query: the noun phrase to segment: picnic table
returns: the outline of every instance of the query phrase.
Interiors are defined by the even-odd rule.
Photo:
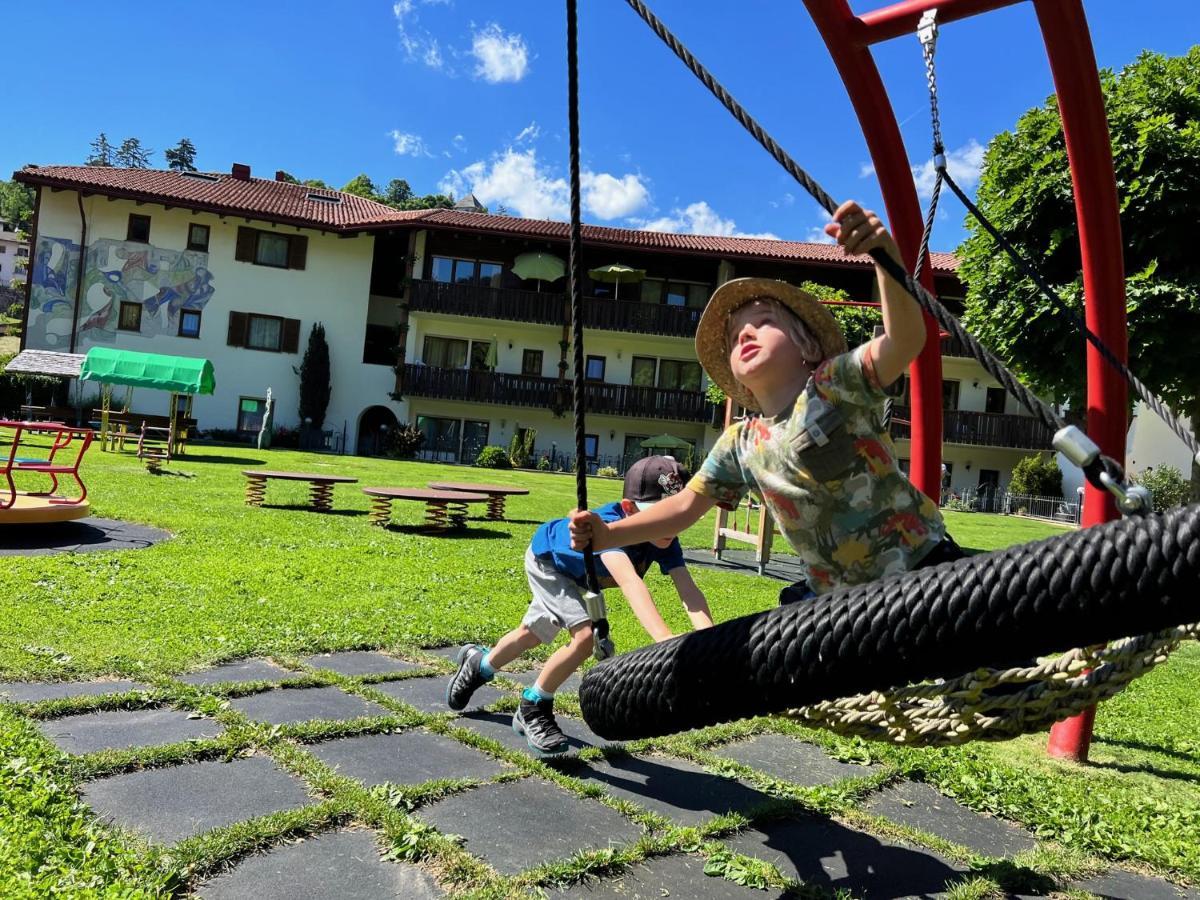
[[[267,480],[272,479],[291,481],[306,481],[310,483],[310,502],[313,509],[319,511],[330,511],[332,507],[332,495],[334,485],[340,483],[357,483],[357,478],[318,473],[306,473],[260,470],[243,470],[242,474],[248,478],[245,499],[246,504],[252,506],[261,506],[264,499]]]
[[[406,500],[423,501],[426,506],[426,524],[431,531],[440,532],[464,527],[471,502],[490,502],[490,497],[484,493],[470,493],[461,491],[412,488],[369,487],[361,489],[372,501],[370,524],[383,527],[391,521],[391,505],[394,500]]]
[[[473,493],[480,493],[488,495],[488,510],[486,518],[490,520],[504,520],[505,502],[508,496],[528,495],[530,490],[523,488],[501,485],[449,482],[428,482],[429,488],[438,490]]]

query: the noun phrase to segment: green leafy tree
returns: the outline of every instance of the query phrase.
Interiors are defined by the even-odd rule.
[[[882,316],[879,308],[831,305],[826,307],[837,321],[846,339],[848,346],[853,348],[869,340],[873,337],[875,327],[882,324]],[[852,299],[846,291],[811,281],[805,281],[798,286],[823,301],[848,301]]]
[[[32,220],[35,194],[32,188],[14,181],[0,181],[0,220],[18,229],[27,228]]]
[[[1177,468],[1169,465],[1164,465],[1148,469],[1137,476],[1136,481],[1151,491],[1153,498],[1153,506],[1156,511],[1162,512],[1184,505],[1189,501],[1190,485]]]
[[[444,194],[429,194],[419,197],[414,196],[404,203],[401,208],[407,210],[431,209],[436,208],[452,208],[454,205],[454,199]]]
[[[383,203],[403,209],[405,204],[413,198],[413,193],[411,187],[405,179],[392,179],[385,189],[381,198]]]
[[[196,148],[187,137],[181,139],[177,145],[164,151],[164,155],[168,168],[172,170],[193,172],[197,171],[195,163]]]
[[[1187,351],[1182,341],[1200,328],[1200,255],[1195,250],[1200,237],[1200,65],[1200,45],[1177,59],[1146,51],[1118,73],[1101,72],[1121,208],[1131,369],[1172,407],[1200,426],[1200,354]],[[1053,98],[1021,115],[1014,130],[997,135],[987,150],[976,199],[981,210],[1038,269],[1069,306],[1082,315],[1083,303],[1078,228],[1061,121]],[[972,234],[958,250],[963,262],[959,274],[968,287],[965,324],[1037,391],[1082,411],[1086,388],[1084,340],[1070,320],[1050,306],[973,219],[967,222]],[[1200,485],[1200,467],[1193,466],[1193,491]]]
[[[300,181],[296,177],[285,171],[279,169],[276,180],[281,182],[293,184],[300,184]]]
[[[150,167],[150,162],[153,151],[142,146],[139,139],[131,137],[123,140],[114,157],[116,165],[123,167],[143,169]]]
[[[90,146],[92,151],[84,163],[89,166],[106,167],[113,167],[116,151],[108,140],[105,133],[101,132],[96,139],[91,142]]]
[[[311,427],[318,430],[323,426],[331,394],[329,347],[325,335],[323,324],[315,323],[312,328],[306,350],[298,370],[300,379],[299,392],[299,416],[302,423],[311,419]]]
[[[324,189],[328,190],[331,187],[321,179],[307,179],[301,183],[304,185],[311,188]]]
[[[340,189],[344,192],[349,193],[368,199],[377,201],[380,199],[376,187],[368,176],[364,174],[359,174]]]
[[[1035,496],[1057,498],[1062,496],[1062,474],[1054,457],[1049,454],[1040,453],[1022,458],[1014,467],[1008,489],[1010,493]]]

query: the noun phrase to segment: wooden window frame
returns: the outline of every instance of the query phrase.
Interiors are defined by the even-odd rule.
[[[528,376],[541,376],[543,371],[544,363],[544,349],[525,348],[522,352],[522,363],[521,374]],[[536,371],[529,371],[528,362],[532,354],[536,354],[537,364]]]
[[[241,428],[243,412],[242,407],[243,401],[252,400],[265,406],[266,399],[261,397],[239,396],[237,410],[237,416],[235,420],[235,430],[240,434],[254,434],[255,431]],[[265,416],[265,407],[263,413]]]
[[[177,334],[178,337],[189,339],[199,339],[202,325],[202,311],[193,309],[182,309],[179,314],[179,318]],[[187,334],[184,330],[184,322],[185,316],[190,316],[195,315],[197,324],[195,334]]]
[[[141,333],[142,304],[134,301],[121,301],[119,306],[118,313],[117,330],[132,333]],[[127,307],[131,309],[137,308],[137,328],[126,327],[123,323],[124,319],[124,312]]]
[[[304,270],[306,268],[308,237],[302,234],[282,234],[278,231],[239,226],[235,246],[234,260],[268,268]],[[284,239],[288,246],[287,261],[285,265],[260,262],[258,258],[259,242],[264,233]]]
[[[585,459],[589,461],[598,460],[599,456],[599,434],[584,434]],[[593,453],[589,454],[587,452],[588,442],[591,441],[593,446]]]
[[[247,313],[246,332],[246,342],[244,346],[248,349],[270,352],[282,352],[284,340],[284,331],[286,319],[283,317],[267,314],[251,313]],[[252,327],[252,323],[254,319],[267,320],[273,320],[279,322],[279,335],[278,346],[272,347],[267,347],[257,346],[249,344],[249,339]]]
[[[299,337],[301,320],[265,314],[230,310],[226,345],[265,352],[274,352],[294,354],[299,352]],[[275,350],[253,346],[248,343],[251,319],[255,317],[267,319],[275,319],[281,322],[280,335],[280,346]]]
[[[585,381],[597,383],[605,383],[607,357],[602,355],[592,355],[590,354],[586,356],[585,365]],[[601,371],[599,378],[592,378],[589,373],[593,361],[600,361]]]
[[[191,251],[208,252],[211,238],[211,226],[204,223],[189,222],[186,246],[187,250]],[[193,241],[192,230],[195,228],[203,228],[205,233],[205,239],[203,245]]]
[[[152,218],[148,215],[134,213],[130,213],[128,219],[126,241],[131,242],[150,244]],[[135,223],[139,224],[144,222],[145,232],[145,237],[135,237],[134,232]]]

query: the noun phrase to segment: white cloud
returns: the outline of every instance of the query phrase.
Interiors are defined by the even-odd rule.
[[[870,163],[862,163],[860,167],[859,179],[863,179],[874,176],[876,171],[874,164]]]
[[[768,203],[774,208],[787,207],[792,206],[795,202],[795,196],[789,192],[785,192],[781,198],[777,200],[772,200]]]
[[[652,231],[686,233],[704,235],[726,236],[771,239],[777,240],[778,236],[770,232],[758,233],[747,233],[739,231],[734,220],[722,218],[706,201],[698,201],[681,208],[672,209],[671,215],[639,223],[639,227]]]
[[[419,135],[406,133],[395,130],[391,130],[390,135],[393,140],[395,153],[399,155],[416,157],[420,156],[433,157]]]
[[[979,182],[985,149],[975,139],[971,139],[965,145],[946,153],[948,173],[960,187],[967,192]],[[932,160],[928,160],[922,164],[911,167],[918,195],[925,200],[931,199],[936,173]]]
[[[472,193],[485,205],[502,205],[521,217],[566,220],[569,216],[569,184],[565,178],[557,177],[539,163],[535,149],[518,150],[511,147],[487,161],[481,160],[458,170],[451,170],[439,184],[439,190],[457,197]],[[606,220],[630,215],[645,206],[649,198],[649,192],[638,176],[629,174],[618,177],[610,173],[581,172],[582,203],[586,212],[599,219]]]
[[[528,73],[528,51],[523,38],[518,34],[506,34],[498,24],[493,23],[474,33],[472,40],[472,55],[477,59],[476,75],[491,83],[518,82]]]
[[[450,0],[394,0],[393,10],[401,45],[409,61],[419,61],[436,70],[444,70],[445,62],[438,40],[425,28],[419,25],[418,5],[445,4]]]
[[[514,143],[519,143],[525,140],[536,140],[540,135],[540,129],[535,120],[524,128],[514,139]]]
[[[834,238],[825,233],[824,226],[832,220],[823,208],[818,205],[814,205],[814,217],[818,220],[819,224],[809,228],[804,238],[806,242],[813,243],[832,244],[836,243]]]

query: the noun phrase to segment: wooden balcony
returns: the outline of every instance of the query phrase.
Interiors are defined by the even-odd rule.
[[[563,411],[569,409],[573,403],[570,381],[560,386],[558,379],[500,372],[448,369],[406,363],[401,393],[407,395],[529,407]],[[711,416],[710,405],[702,392],[593,382],[584,385],[588,413],[689,422],[708,422]]]
[[[568,320],[568,298],[561,292],[542,292],[415,280],[410,285],[410,310],[544,324],[559,326]],[[603,330],[687,337],[693,337],[702,310],[671,305],[621,301],[599,298],[584,298],[584,323],[587,328]]]
[[[1040,451],[1052,449],[1053,431],[1039,420],[1029,416],[958,410],[946,410],[943,414],[943,443],[999,447]],[[896,406],[893,410],[893,423],[890,431],[894,439],[909,439],[911,435],[911,425],[898,423],[895,419],[909,421],[911,412],[910,407]]]

